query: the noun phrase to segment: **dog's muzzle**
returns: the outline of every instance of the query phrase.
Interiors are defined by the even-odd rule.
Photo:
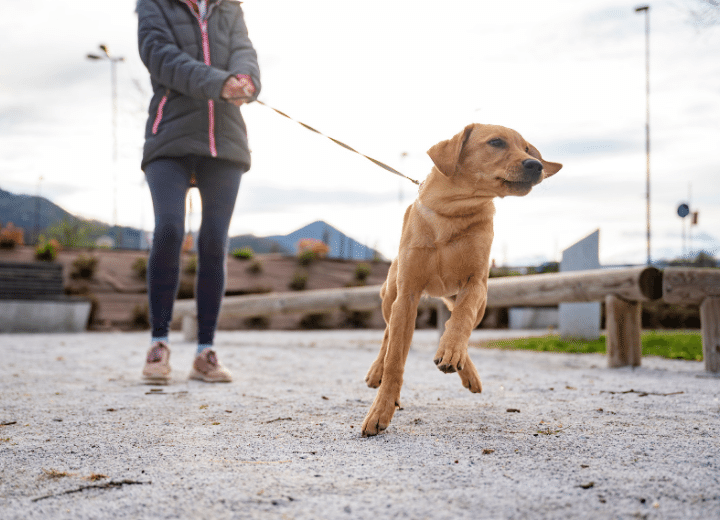
[[[524,181],[532,184],[536,184],[540,181],[542,176],[543,166],[541,162],[537,160],[533,159],[527,159],[522,162],[523,169],[523,173]]]

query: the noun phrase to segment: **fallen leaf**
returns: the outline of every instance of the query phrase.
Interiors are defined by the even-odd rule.
[[[56,469],[45,470],[47,469],[42,468],[42,470],[47,478],[57,479],[72,476],[72,474],[67,472],[55,470]]]
[[[103,474],[93,473],[92,474],[86,477],[82,477],[86,480],[92,481],[96,481],[108,478],[108,476]]]

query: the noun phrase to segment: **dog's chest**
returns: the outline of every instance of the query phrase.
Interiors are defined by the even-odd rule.
[[[477,242],[461,242],[447,243],[442,247],[436,247],[428,259],[426,275],[428,279],[424,290],[428,295],[438,297],[456,295],[468,283],[472,280],[476,281],[487,277],[488,259],[483,247],[478,247]]]

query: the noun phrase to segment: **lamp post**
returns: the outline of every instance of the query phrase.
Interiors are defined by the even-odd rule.
[[[43,176],[39,176],[37,186],[37,191],[35,201],[34,229],[34,244],[37,245],[39,244],[39,224],[40,202],[40,193],[41,183],[43,179]]]
[[[645,13],[645,46],[646,92],[646,209],[647,265],[651,265],[651,238],[650,203],[650,106],[649,102],[650,96],[649,61],[649,4],[635,8],[635,12],[641,13]]]
[[[118,229],[117,216],[117,177],[116,166],[118,154],[117,149],[117,76],[116,69],[117,63],[125,61],[123,56],[112,56],[109,52],[108,47],[100,43],[99,48],[103,51],[103,55],[87,54],[87,58],[91,60],[106,60],[110,62],[111,68],[111,83],[112,105],[112,128],[113,150],[113,225],[115,229],[116,241],[116,247],[122,245],[122,236]]]

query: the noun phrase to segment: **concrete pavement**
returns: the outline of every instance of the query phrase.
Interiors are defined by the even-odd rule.
[[[364,386],[363,377],[378,350],[383,331],[218,332],[215,350],[236,377],[232,384],[212,385],[186,380],[195,348],[173,333],[171,361],[176,374],[170,386],[144,386],[139,377],[148,340],[147,333],[16,334],[0,336],[0,519],[180,518],[427,518],[431,519],[644,518],[708,519],[720,517],[720,379],[705,373],[701,363],[645,357],[641,368],[607,369],[605,356],[502,351],[472,347],[471,354],[483,378],[484,393],[475,395],[462,388],[457,374],[443,374],[431,363],[438,336],[434,330],[417,331],[407,364],[402,410],[397,411],[387,432],[375,438],[361,438],[359,428],[376,392]],[[475,331],[471,344],[484,343],[492,333]]]

